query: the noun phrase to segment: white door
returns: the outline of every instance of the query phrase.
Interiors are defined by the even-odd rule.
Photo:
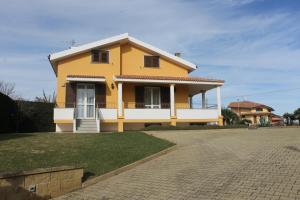
[[[161,108],[160,102],[161,102],[160,92],[160,88],[158,87],[145,87],[144,95],[145,103],[145,107],[148,108],[154,108],[158,109]]]
[[[95,116],[95,86],[92,84],[77,84],[77,118],[81,119],[86,118],[94,118]]]

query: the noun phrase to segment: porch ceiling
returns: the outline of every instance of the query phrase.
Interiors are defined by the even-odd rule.
[[[189,96],[193,96],[197,94],[204,92],[202,91],[207,91],[215,88],[219,86],[220,85],[188,85],[188,88]]]

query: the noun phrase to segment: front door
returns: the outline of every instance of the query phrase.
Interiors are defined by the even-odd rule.
[[[88,118],[94,118],[95,116],[95,85],[93,84],[77,84],[77,118],[81,119]]]

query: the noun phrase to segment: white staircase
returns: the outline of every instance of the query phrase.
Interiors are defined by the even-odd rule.
[[[95,133],[99,132],[97,130],[97,120],[95,119],[77,119],[76,122],[76,132],[79,133]]]

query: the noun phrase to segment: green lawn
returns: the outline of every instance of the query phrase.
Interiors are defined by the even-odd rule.
[[[63,134],[45,133],[23,134],[0,134],[0,172],[27,170],[38,168],[68,165],[84,166],[86,175],[100,175],[148,156],[173,145],[173,143],[151,136],[141,132],[125,132],[127,133],[97,134]]]

